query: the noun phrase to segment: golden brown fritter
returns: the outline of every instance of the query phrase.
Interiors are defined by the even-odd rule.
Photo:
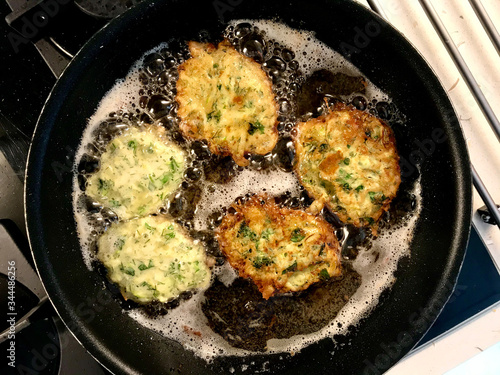
[[[295,138],[296,160],[295,170],[302,184],[316,201],[312,207],[321,208],[325,203],[344,222],[358,226],[371,225],[373,233],[376,234],[377,222],[384,211],[388,210],[391,201],[396,195],[401,180],[400,175],[399,159],[392,130],[381,120],[367,113],[338,102],[326,115],[298,124]]]
[[[183,134],[190,139],[207,140],[211,151],[220,155],[231,155],[236,163],[241,166],[246,166],[250,163],[244,156],[249,153],[266,154],[273,149],[278,139],[277,124],[277,107],[271,81],[258,63],[236,51],[226,40],[217,45],[189,42],[189,49],[192,57],[179,66],[179,77],[176,85],[177,93],[176,99],[179,105],[178,114],[181,120],[180,128]]]
[[[234,203],[232,207],[236,213],[228,213],[216,231],[216,237],[223,252],[232,266],[239,271],[239,276],[251,278],[266,299],[275,294],[284,292],[304,290],[312,284],[341,274],[340,255],[340,246],[331,226],[322,218],[300,210],[279,207],[271,196],[264,195],[255,195],[242,204]]]

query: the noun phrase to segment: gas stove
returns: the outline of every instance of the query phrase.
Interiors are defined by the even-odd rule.
[[[111,18],[133,5],[135,1],[48,0],[42,3],[37,1],[10,0],[0,4],[0,12],[16,30],[27,32],[20,35],[5,22],[0,22],[1,35],[0,46],[0,85],[2,92],[0,103],[0,296],[4,318],[0,324],[2,361],[0,374],[104,374],[109,373],[87,353],[62,323],[50,303],[36,274],[26,237],[23,201],[23,181],[28,149],[38,116],[51,89],[65,65],[87,40]],[[416,348],[399,364],[390,370],[391,374],[410,373],[404,363],[426,351],[428,347],[453,334],[470,321],[479,319],[500,302],[500,279],[498,267],[500,256],[500,242],[496,227],[485,223],[477,212],[474,218],[474,225],[462,270],[452,296],[435,322]],[[449,92],[462,122],[473,160],[490,191],[495,193],[499,174],[490,173],[500,167],[499,145],[491,146],[487,131],[484,124],[477,125],[482,114],[468,111],[467,89],[452,71],[453,67],[422,9],[415,1],[410,5],[391,0],[377,2],[386,18],[405,34],[428,59]],[[457,13],[458,0],[439,2],[438,13],[449,22],[473,19],[475,14],[469,12]],[[453,36],[459,35],[469,44],[468,27],[452,25]],[[429,364],[434,373],[441,373],[468,358],[464,357],[453,365]],[[487,5],[496,20],[500,20],[500,7],[489,1]],[[36,12],[43,3],[50,22],[45,26],[43,17],[36,16]],[[23,7],[31,8],[23,18],[11,10]],[[15,315],[9,309],[13,289],[15,289]],[[375,373],[382,373],[375,363],[369,363],[367,369]],[[474,205],[475,212],[484,204],[477,195]],[[15,351],[15,367],[10,366],[9,354]],[[493,69],[493,77],[500,82],[498,69]],[[13,349],[9,335],[15,334],[15,345]],[[488,84],[489,92],[494,92],[496,86]],[[487,37],[482,34],[481,43],[487,43]],[[368,6],[370,2],[359,0],[361,4]],[[15,262],[15,277],[12,270]],[[493,100],[500,100],[498,94]],[[493,199],[500,200],[498,195]]]

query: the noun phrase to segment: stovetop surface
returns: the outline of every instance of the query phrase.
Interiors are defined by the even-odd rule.
[[[2,94],[0,98],[0,149],[12,169],[0,171],[0,185],[13,178],[22,183],[29,144],[38,116],[49,93],[56,80],[32,44],[21,45],[17,53],[9,40],[9,35],[12,31],[3,19],[11,11],[5,2],[0,2],[0,14],[2,18],[0,22],[0,87]],[[489,255],[475,231],[473,229],[464,264],[455,291],[439,317],[419,345],[426,343],[500,300],[500,277]],[[45,361],[33,359],[49,344],[57,349],[68,344],[72,340],[78,345],[56,317],[50,306],[45,306],[46,316],[37,320],[17,336],[19,343],[19,359],[23,359],[26,367],[40,365],[37,370],[39,374],[57,374],[60,355]],[[54,32],[55,38],[72,53],[76,52],[88,37],[105,24],[103,20],[96,20],[80,12],[76,8],[71,11],[70,23],[74,26],[80,24],[86,27],[73,27],[71,32],[62,27]],[[83,373],[96,374],[104,374],[105,370],[97,364],[87,365],[93,359],[80,349],[71,350],[72,362],[76,367],[63,370],[62,375]],[[23,231],[22,214],[17,212],[15,220],[11,215],[12,208],[7,202],[16,201],[22,203],[22,191],[14,189],[9,196],[0,195],[0,219],[9,219],[14,221],[17,228],[12,230],[19,236],[24,236]],[[5,299],[5,276],[0,276],[0,300]],[[36,300],[26,292],[24,297],[27,304],[36,304]],[[2,374],[14,373],[11,368],[1,365],[0,370]],[[20,249],[29,257],[29,250],[24,242]],[[6,350],[4,342],[0,347],[2,353]],[[87,363],[78,368],[78,362]],[[6,273],[0,269],[0,274]]]

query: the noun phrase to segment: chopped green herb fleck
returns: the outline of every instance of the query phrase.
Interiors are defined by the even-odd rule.
[[[260,255],[262,256],[258,256],[254,259],[253,264],[254,268],[260,269],[263,266],[268,266],[272,264],[273,263],[272,259],[265,255]]]
[[[134,155],[138,146],[138,142],[135,140],[130,140],[127,145],[129,149],[135,150],[134,151]]]
[[[348,158],[345,158],[342,162],[344,163],[342,164],[349,165],[350,163],[350,158],[346,157]]]
[[[243,236],[242,237],[250,239],[252,241],[258,241],[258,237],[256,233],[251,230],[248,226],[245,221],[243,221],[240,226],[237,237]]]
[[[111,207],[116,208],[122,205],[121,204],[119,201],[112,199],[110,200],[111,206]]]
[[[270,236],[274,234],[274,231],[270,228],[266,228],[263,232],[262,230],[261,237],[267,240],[269,240]]]
[[[372,203],[379,205],[383,204],[383,202],[388,198],[381,192],[374,192],[370,191],[372,192],[368,192],[368,194]]]
[[[160,177],[160,181],[162,185],[164,185],[169,182],[172,178],[173,177],[171,173],[165,173]]]
[[[143,271],[151,268],[154,267],[152,260],[149,260],[149,261],[148,265],[147,265],[143,263],[141,263],[138,267],[140,271]]]
[[[356,190],[354,191],[358,192],[364,189],[364,186],[362,185],[360,185],[354,189]]]
[[[139,286],[146,287],[147,287],[148,290],[156,290],[156,288],[153,288],[149,283],[144,281],[144,283],[143,281],[140,285],[139,283]]]
[[[211,121],[212,119],[212,118],[216,120],[217,124],[218,122],[219,124],[222,114],[220,110],[215,111],[215,110],[207,114],[207,121]]]
[[[174,158],[175,157],[171,157],[170,160],[170,166],[172,171],[174,172],[179,168],[179,164],[177,162]]]
[[[175,233],[173,225],[171,225],[167,228],[162,230],[161,236],[165,238],[166,241],[171,240],[169,239],[175,238]]]
[[[322,269],[319,274],[319,276],[322,281],[326,281],[330,279],[330,276],[327,270],[328,269]]]
[[[282,274],[286,274],[288,272],[295,272],[297,269],[297,261],[294,261],[294,263],[282,271]]]
[[[120,271],[131,276],[135,276],[135,272],[134,268],[130,267],[124,267],[122,263],[120,266]]]
[[[254,123],[249,123],[249,125],[248,134],[253,135],[257,130],[262,134],[264,134],[265,128],[257,119]]]
[[[118,248],[118,250],[122,250],[125,242],[125,239],[123,237],[119,237],[114,243],[114,247]]]
[[[104,180],[99,178],[98,181],[98,189],[101,193],[102,195],[106,195],[109,189],[112,187],[113,183],[111,180]]]
[[[319,255],[319,256],[323,256],[324,255],[325,243],[323,243],[320,248]]]
[[[346,182],[342,184],[342,189],[347,192],[349,192],[351,189],[350,184]]]
[[[154,232],[156,228],[151,226],[147,223],[145,223],[145,227],[149,230],[153,232]]]
[[[305,235],[301,228],[297,228],[293,230],[291,236],[291,241],[294,242],[301,242],[305,237]]]

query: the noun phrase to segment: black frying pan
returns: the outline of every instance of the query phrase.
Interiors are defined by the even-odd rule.
[[[283,1],[217,0],[212,2],[157,1],[143,3],[112,22],[88,42],[68,67],[53,89],[40,117],[31,145],[26,178],[26,220],[34,258],[43,283],[51,300],[61,317],[82,344],[104,365],[115,373],[163,374],[176,371],[187,374],[227,373],[233,367],[237,373],[242,371],[241,363],[249,365],[246,374],[267,368],[271,373],[318,373],[326,370],[337,373],[382,373],[409,351],[419,340],[434,320],[451,293],[459,271],[469,235],[471,215],[471,177],[466,146],[458,121],[443,88],[423,59],[401,35],[377,16],[351,1],[314,0]],[[102,279],[97,273],[88,271],[82,260],[71,203],[72,181],[71,165],[87,119],[92,115],[101,98],[145,51],[172,37],[188,40],[196,38],[201,29],[218,38],[229,19],[264,19],[277,18],[292,27],[314,31],[318,39],[345,55],[373,82],[392,97],[395,104],[407,117],[407,125],[394,130],[401,155],[403,176],[410,179],[420,175],[422,188],[423,208],[411,247],[411,257],[400,261],[395,285],[383,294],[377,308],[344,336],[323,340],[304,349],[296,355],[284,354],[266,356],[258,354],[245,358],[219,358],[209,365],[178,344],[140,325],[126,315],[108,290],[102,288]],[[431,146],[426,149],[416,144],[416,140]]]

